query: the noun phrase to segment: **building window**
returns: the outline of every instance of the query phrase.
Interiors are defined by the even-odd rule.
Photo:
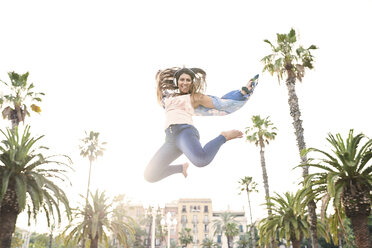
[[[193,224],[193,232],[196,233],[197,233],[197,224]]]
[[[197,236],[195,234],[193,237],[193,243],[197,243]]]
[[[221,243],[221,235],[217,235],[217,243]]]
[[[182,223],[182,229],[186,228],[186,223]]]
[[[193,222],[196,223],[197,223],[197,215],[193,215]]]
[[[205,224],[204,227],[204,232],[209,232],[208,224]]]
[[[190,212],[200,212],[200,206],[194,206],[190,205]]]
[[[204,207],[204,212],[207,213],[208,213],[208,206],[206,204]]]
[[[187,220],[186,215],[182,215],[181,218],[181,223],[187,223]]]
[[[239,225],[239,228],[240,232],[243,232],[243,226],[241,225]]]
[[[204,223],[208,223],[209,221],[208,215],[204,215]]]
[[[186,211],[186,205],[183,205],[182,208],[182,212],[185,213]]]

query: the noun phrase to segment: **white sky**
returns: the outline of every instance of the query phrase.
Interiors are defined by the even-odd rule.
[[[262,218],[266,212],[263,208],[264,193],[258,148],[242,139],[227,142],[210,165],[201,169],[190,165],[189,176],[185,181],[181,173],[154,184],[147,183],[143,178],[143,170],[164,139],[164,118],[162,108],[156,104],[154,76],[158,69],[176,66],[200,67],[207,71],[208,94],[219,95],[240,87],[255,74],[260,73],[260,83],[254,95],[243,109],[227,117],[200,117],[193,119],[204,144],[224,130],[235,128],[243,130],[251,124],[251,115],[269,116],[278,130],[277,138],[267,148],[265,154],[271,192],[295,191],[301,178],[301,169],[292,170],[299,160],[287,99],[287,90],[284,83],[279,85],[277,79],[262,71],[261,58],[272,52],[263,39],[275,41],[276,33],[287,33],[293,27],[299,35],[299,43],[305,46],[316,45],[321,49],[315,51],[315,70],[307,72],[303,81],[297,88],[307,147],[327,148],[325,139],[328,132],[347,134],[350,128],[371,136],[370,96],[371,84],[371,45],[372,1],[290,1],[268,1],[167,0],[154,1],[148,0],[122,1],[0,1],[0,80],[9,81],[6,73],[13,70],[19,73],[30,72],[29,80],[35,84],[37,90],[46,93],[41,105],[42,113],[27,119],[34,135],[47,135],[41,141],[55,153],[67,154],[73,159],[75,171],[70,177],[73,187],[64,188],[70,197],[72,207],[76,206],[80,193],[85,195],[89,161],[80,157],[78,146],[86,131],[94,130],[101,133],[101,140],[108,142],[105,154],[93,165],[91,189],[106,190],[110,196],[125,193],[132,202],[160,204],[186,197],[212,198],[214,210],[239,209],[247,205],[246,195],[238,195],[238,179],[251,175],[259,185],[260,193],[252,195],[253,219]],[[25,216],[19,216],[19,226],[25,225]],[[1,121],[0,128],[11,125],[8,121]],[[39,224],[36,230],[42,230],[46,224]]]

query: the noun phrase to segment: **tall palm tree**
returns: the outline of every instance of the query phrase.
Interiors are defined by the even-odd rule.
[[[27,208],[30,219],[31,215],[35,218],[40,211],[44,211],[49,225],[51,217],[58,218],[58,222],[61,222],[61,214],[59,204],[63,203],[69,217],[70,211],[68,199],[64,192],[55,182],[56,180],[65,181],[66,179],[65,172],[70,168],[71,160],[66,156],[62,156],[63,160],[54,155],[52,156],[46,156],[40,151],[47,148],[42,146],[35,147],[36,142],[40,140],[43,136],[32,138],[29,131],[30,127],[27,125],[21,137],[18,133],[17,126],[14,131],[7,129],[7,133],[1,130],[1,132],[5,137],[0,146],[0,200],[1,204],[0,215],[0,248],[10,247],[12,235],[14,231],[18,215]],[[66,158],[67,162],[63,162]]]
[[[354,136],[353,130],[351,129],[345,142],[339,133],[335,135],[329,134],[327,140],[331,145],[333,149],[333,154],[314,148],[307,149],[304,153],[315,152],[323,156],[321,158],[309,159],[309,163],[300,166],[308,166],[317,168],[322,171],[310,174],[306,181],[307,185],[313,187],[314,194],[320,197],[328,197],[333,200],[333,206],[336,212],[342,208],[348,218],[350,218],[352,227],[355,235],[356,243],[358,248],[372,247],[371,239],[368,227],[368,218],[371,213],[372,167],[372,140],[361,133]],[[361,141],[367,139],[364,145]]]
[[[269,141],[274,140],[276,135],[276,128],[267,116],[264,120],[258,114],[252,117],[253,127],[247,127],[245,132],[246,136],[246,140],[254,144],[260,148],[260,154],[262,173],[266,199],[268,201],[270,200],[269,185],[267,173],[266,169],[265,156],[265,143],[269,145]],[[268,215],[271,216],[271,210],[272,209],[268,208]]]
[[[134,220],[128,216],[120,215],[122,218],[116,218],[119,216],[112,215],[115,213],[113,209],[113,204],[108,202],[108,198],[105,196],[105,192],[99,193],[97,189],[94,195],[91,192],[91,202],[88,201],[88,205],[80,209],[76,209],[74,221],[66,227],[63,233],[65,244],[67,244],[71,241],[75,244],[84,240],[87,235],[91,248],[97,248],[99,243],[105,242],[106,246],[108,246],[109,235],[105,230],[112,232],[117,238],[120,244],[127,248],[129,239],[134,239]]]
[[[276,193],[276,197],[271,197],[270,203],[266,203],[273,211],[273,215],[261,220],[259,223],[260,239],[260,244],[269,244],[271,240],[276,238],[279,233],[279,240],[285,238],[288,246],[291,241],[293,248],[299,248],[302,239],[309,236],[309,223],[307,219],[306,209],[307,200],[302,191],[298,191],[295,196],[293,193],[287,192],[282,196]],[[318,230],[322,232],[322,236],[327,237],[326,234],[325,229],[320,226]]]
[[[234,225],[230,225],[233,224],[235,224],[235,228],[237,224],[236,217],[233,213],[229,212],[222,212],[219,217],[219,218],[214,220],[213,223],[214,233],[215,235],[220,234],[225,234],[225,235],[227,239],[228,246],[230,247],[232,241],[231,240],[231,234],[233,234]]]
[[[98,156],[103,156],[103,151],[105,150],[103,146],[107,143],[105,142],[100,142],[99,139],[99,132],[90,131],[89,135],[86,131],[87,136],[83,139],[82,140],[82,145],[80,145],[80,151],[81,149],[80,155],[84,157],[88,157],[89,161],[89,166],[88,183],[86,197],[86,201],[88,198],[90,187],[91,170],[92,164],[95,160],[97,160]]]
[[[91,173],[92,165],[94,161],[99,157],[97,156],[103,156],[103,151],[106,150],[102,147],[107,143],[105,142],[100,143],[99,138],[99,132],[90,131],[89,134],[86,131],[86,137],[80,141],[82,141],[82,143],[80,146],[80,155],[84,157],[88,157],[89,163],[89,167],[88,180],[86,196],[86,205],[88,205],[88,198],[90,189]],[[83,248],[85,248],[85,239],[84,237],[81,244]]]
[[[257,183],[253,181],[253,178],[248,176],[244,176],[246,177],[240,179],[239,181],[241,188],[241,192],[246,191],[248,199],[248,204],[250,216],[250,229],[252,240],[252,244],[253,248],[257,247],[256,246],[255,243],[255,239],[254,224],[252,219],[252,215],[250,199],[250,193],[254,192],[258,192],[257,188]]]
[[[33,102],[41,102],[41,95],[45,94],[41,92],[34,92],[34,85],[27,82],[29,74],[29,72],[23,74],[19,74],[14,72],[9,72],[8,75],[10,79],[10,85],[7,83],[1,80],[0,81],[10,88],[10,93],[6,95],[0,97],[0,108],[5,103],[9,103],[10,105],[4,108],[2,112],[3,118],[11,120],[12,127],[12,131],[21,122],[25,120],[26,115],[30,115],[27,106],[26,101],[29,100]],[[40,107],[34,103],[30,105],[32,111],[39,113],[41,112]]]
[[[284,75],[287,75],[286,84],[288,91],[288,102],[290,109],[290,114],[293,119],[293,124],[295,131],[296,138],[301,160],[304,165],[307,161],[306,155],[301,155],[302,150],[306,149],[306,146],[304,138],[304,130],[302,126],[301,113],[296,92],[295,90],[296,80],[297,78],[301,83],[305,72],[305,68],[313,69],[313,57],[310,50],[318,49],[314,44],[307,48],[300,46],[296,49],[293,48],[297,40],[295,29],[291,29],[288,34],[277,34],[277,43],[275,46],[268,40],[263,40],[270,45],[273,53],[264,57],[262,60],[264,67],[263,71],[268,71],[272,76],[275,72],[279,82],[282,80]],[[311,228],[312,248],[318,248],[316,225],[317,218],[316,215],[316,206],[314,201],[310,201],[308,206]],[[308,167],[303,167],[303,177],[308,176]]]

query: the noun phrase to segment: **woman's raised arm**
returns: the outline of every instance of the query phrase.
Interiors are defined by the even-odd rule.
[[[213,103],[212,97],[199,93],[192,98],[192,104],[194,108],[194,109],[201,105],[202,106],[208,108],[213,108],[215,107]]]

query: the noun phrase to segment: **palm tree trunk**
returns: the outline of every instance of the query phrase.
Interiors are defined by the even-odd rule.
[[[247,187],[247,192],[248,202],[250,217],[250,229],[252,241],[252,247],[254,248],[256,247],[255,240],[254,227],[253,225],[252,214],[250,201],[250,197],[248,188]]]
[[[88,160],[90,161],[89,169],[88,180],[87,190],[86,197],[86,206],[88,202],[88,199],[90,187],[91,174],[92,160]]]
[[[302,126],[301,113],[299,106],[298,99],[295,89],[295,84],[296,78],[290,66],[287,71],[288,75],[286,82],[287,87],[288,91],[288,101],[290,109],[290,114],[293,119],[293,125],[295,130],[295,134],[302,164],[307,163],[307,159],[306,155],[301,155],[301,153],[306,147],[304,136],[304,130]],[[312,241],[312,248],[318,248],[317,225],[316,209],[316,205],[314,201],[312,201],[307,204],[309,214],[310,228],[311,237]],[[303,167],[303,177],[305,178],[309,173],[308,167]]]
[[[92,239],[91,238],[91,243],[90,248],[98,248],[98,235],[94,235],[96,236]]]
[[[260,146],[261,166],[262,170],[264,186],[265,190],[266,202],[269,203],[270,203],[270,199],[269,186],[267,173],[266,169],[265,158],[264,154],[263,145],[260,145]],[[273,248],[276,246],[275,241],[273,238],[271,241],[270,247]],[[267,209],[269,218],[271,217],[272,213],[272,211],[270,207]],[[263,143],[263,142],[260,137],[260,144]]]
[[[269,204],[270,201],[269,196],[270,198],[269,187],[268,178],[266,168],[265,160],[264,151],[261,146],[260,152],[261,162],[262,173],[264,186],[265,192],[266,200]],[[269,207],[268,210],[268,216],[270,216],[272,215],[272,211]]]
[[[358,248],[372,248],[372,243],[368,227],[368,216],[362,215],[363,214],[360,214],[350,217],[353,230],[355,236],[356,244]]]
[[[18,209],[18,205],[15,190],[12,190],[10,186],[5,194],[1,204],[0,217],[0,248],[7,248],[11,247],[12,235],[14,233],[19,212]]]
[[[294,248],[300,248],[301,246],[301,242],[299,240],[293,239],[295,240],[291,240],[292,246]]]
[[[18,127],[18,126],[20,122],[20,120],[17,113],[17,110],[12,110],[11,115],[10,113],[11,128],[12,132],[14,132],[16,127]]]
[[[253,224],[251,224],[250,228],[252,243],[252,247],[255,248],[256,248],[255,232],[255,229]]]
[[[91,171],[92,164],[92,160],[88,160],[90,161],[89,169],[88,180],[87,190],[86,197],[86,201],[85,208],[87,207],[88,203],[88,199],[90,187]],[[85,248],[85,237],[82,238],[81,247],[84,248]],[[86,213],[85,211],[84,221],[86,220],[87,216],[86,217]]]

